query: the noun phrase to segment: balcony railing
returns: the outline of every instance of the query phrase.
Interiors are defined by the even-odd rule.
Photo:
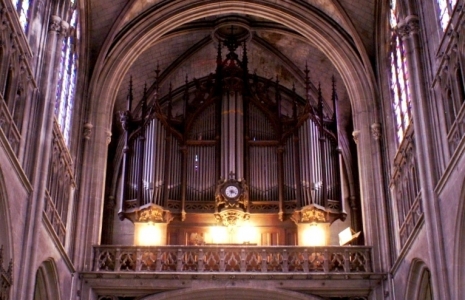
[[[344,247],[334,246],[311,247],[289,246],[225,246],[210,245],[206,246],[160,246],[156,247],[138,246],[95,246],[93,272],[160,272],[179,273],[186,272],[209,273],[252,273],[256,274],[271,273],[299,273],[303,274],[310,273],[372,273],[371,258],[371,247],[363,246],[348,246]]]

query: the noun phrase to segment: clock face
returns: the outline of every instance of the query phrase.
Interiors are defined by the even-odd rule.
[[[232,185],[231,186],[227,186],[224,191],[225,191],[225,196],[229,198],[233,198],[237,197],[239,193],[239,189],[236,186]]]

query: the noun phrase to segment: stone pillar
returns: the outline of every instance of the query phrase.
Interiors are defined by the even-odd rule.
[[[58,16],[53,15],[50,18],[49,28],[46,45],[44,52],[43,69],[40,80],[39,86],[41,93],[39,100],[39,111],[37,115],[39,127],[37,131],[39,135],[36,141],[36,151],[33,153],[34,169],[32,176],[33,193],[29,200],[23,249],[21,255],[21,263],[24,267],[20,270],[20,276],[18,283],[19,299],[33,299],[35,276],[37,267],[36,265],[37,249],[33,248],[37,243],[39,234],[38,230],[41,226],[45,195],[46,186],[48,177],[48,165],[50,161],[54,113],[54,109],[56,101],[56,88],[58,75],[60,56],[60,51],[64,36],[66,36],[69,25]]]
[[[389,228],[385,217],[385,207],[382,203],[385,196],[383,186],[383,171],[381,161],[382,161],[380,149],[377,139],[379,137],[377,133],[373,132],[373,123],[369,120],[373,118],[373,112],[368,111],[356,113],[354,117],[358,120],[357,129],[352,133],[357,146],[357,157],[359,174],[362,220],[363,224],[363,233],[366,245],[373,246],[372,257],[373,271],[387,273],[390,267],[389,260],[390,259],[387,236],[387,228]],[[375,288],[372,293],[370,299],[385,299],[384,295],[387,289],[386,280],[381,285]],[[375,128],[379,129],[378,124],[376,123]]]
[[[406,16],[404,23],[399,25],[399,31],[406,49],[408,71],[410,75],[409,85],[411,92],[412,115],[416,142],[416,155],[418,163],[419,178],[422,194],[422,202],[424,210],[425,223],[430,255],[433,291],[435,299],[450,299],[450,292],[446,266],[443,242],[442,238],[442,230],[438,197],[434,191],[435,182],[434,175],[434,157],[430,148],[433,144],[431,130],[429,121],[430,119],[428,109],[428,98],[424,78],[421,55],[421,44],[419,38],[419,21],[418,17],[414,15]]]

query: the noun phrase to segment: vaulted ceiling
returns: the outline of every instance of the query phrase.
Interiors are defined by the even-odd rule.
[[[212,33],[221,20],[236,18],[247,24],[252,35],[252,39],[248,44],[249,70],[265,78],[278,79],[282,85],[291,88],[295,84],[297,92],[304,95],[305,66],[308,65],[310,79],[314,86],[321,84],[322,92],[330,111],[331,77],[335,78],[344,124],[350,123],[350,100],[343,79],[331,61],[318,44],[305,38],[298,32],[271,20],[259,12],[255,15],[224,12],[222,14],[195,19],[181,24],[155,41],[147,40],[147,47],[145,51],[133,51],[133,62],[124,75],[117,92],[114,113],[125,109],[129,82],[129,78],[133,77],[134,97],[137,102],[142,96],[144,84],[151,86],[154,82],[157,66],[161,71],[161,94],[165,93],[170,83],[174,89],[184,85],[186,78],[201,78],[215,71],[217,44],[212,37]],[[200,1],[164,1],[150,0],[138,1],[116,0],[112,1],[90,0],[88,27],[90,48],[90,56],[92,77],[99,76],[98,72],[122,35],[130,34],[133,27],[142,22],[146,16],[157,12],[158,7],[172,3],[184,2],[186,6],[195,4]],[[350,0],[307,0],[300,3],[328,22],[335,33],[344,37],[351,45],[367,69],[373,68],[370,62],[374,56],[375,12],[375,0],[354,1]],[[247,1],[255,2],[282,2],[284,8],[289,1]],[[217,1],[222,2],[241,2],[239,1]]]

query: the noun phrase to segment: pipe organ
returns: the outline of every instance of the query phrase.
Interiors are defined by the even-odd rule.
[[[183,220],[188,213],[212,213],[221,223],[222,213],[231,216],[231,212],[239,211],[245,219],[256,213],[275,213],[282,220],[287,218],[299,222],[332,222],[337,219],[345,219],[345,213],[341,196],[342,178],[338,144],[336,115],[329,117],[323,112],[323,99],[320,92],[318,99],[310,99],[308,69],[306,79],[307,95],[303,98],[276,82],[248,73],[246,42],[228,38],[219,42],[216,73],[205,78],[197,79],[174,91],[170,88],[168,95],[160,97],[157,91],[151,100],[145,92],[136,118],[132,116],[132,88],[130,87],[127,111],[120,113],[125,135],[125,145],[121,168],[121,204],[119,216],[136,222],[147,219],[156,222],[167,222],[178,216]],[[229,50],[223,59],[223,45]],[[333,84],[333,101],[336,106],[335,89]],[[242,47],[241,60],[236,51]]]

